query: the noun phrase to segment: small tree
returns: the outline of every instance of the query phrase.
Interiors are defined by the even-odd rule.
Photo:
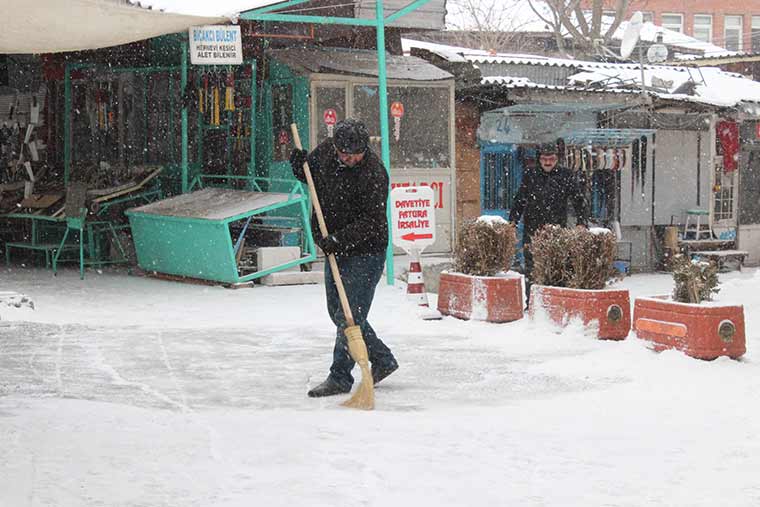
[[[533,277],[536,283],[543,285],[591,290],[603,289],[617,274],[613,266],[617,247],[615,237],[611,232],[603,230],[590,230],[578,227],[570,229],[548,224],[535,234],[530,248],[534,259]]]
[[[704,301],[711,301],[713,293],[719,293],[718,266],[713,262],[692,260],[683,254],[675,255],[672,262],[674,285],[673,300],[680,302],[698,304]]]
[[[516,234],[514,226],[500,217],[492,216],[485,216],[477,219],[464,222],[461,227],[457,244],[455,250],[455,270],[461,273],[473,276],[493,276],[500,272],[505,272],[509,270],[515,252]]]

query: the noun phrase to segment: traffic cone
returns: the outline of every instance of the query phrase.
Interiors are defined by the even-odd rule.
[[[407,299],[417,304],[419,317],[424,320],[441,320],[442,316],[439,311],[430,308],[427,293],[425,289],[421,264],[418,256],[414,256],[410,262],[407,283]]]
[[[411,260],[408,273],[407,288],[407,298],[411,301],[416,302],[418,306],[429,307],[428,297],[425,289],[421,264],[418,260]]]

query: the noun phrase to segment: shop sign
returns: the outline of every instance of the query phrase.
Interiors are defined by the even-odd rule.
[[[760,139],[760,121],[755,123],[755,133],[756,139]]]
[[[324,111],[323,116],[323,120],[327,128],[328,137],[333,137],[334,127],[337,122],[337,113],[335,109],[329,108]]]
[[[393,131],[394,139],[398,142],[400,139],[401,119],[403,118],[405,112],[403,103],[396,101],[391,104],[390,111],[392,117],[394,121],[394,127]]]
[[[390,195],[393,239],[393,244],[408,251],[415,250],[419,253],[426,247],[434,243],[435,239],[435,227],[434,194],[432,188],[425,186],[418,186],[414,187],[398,187],[392,190]]]
[[[236,25],[225,26],[219,25],[194,26],[189,29],[189,46],[192,65],[235,65],[242,64],[243,58],[240,26]]]
[[[435,209],[444,209],[444,181],[433,181],[431,182],[403,182],[399,183],[391,182],[391,189],[414,187],[419,186],[430,187],[433,192],[434,204]]]

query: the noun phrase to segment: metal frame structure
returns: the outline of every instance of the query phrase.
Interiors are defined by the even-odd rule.
[[[336,24],[354,26],[374,27],[376,31],[376,41],[378,61],[378,75],[381,145],[381,158],[390,176],[390,146],[388,116],[386,64],[385,46],[385,26],[430,2],[432,0],[414,0],[405,7],[386,17],[384,15],[383,0],[375,0],[375,19],[371,19],[290,14],[286,11],[274,13],[272,11],[279,10],[305,3],[310,0],[290,0],[284,3],[273,5],[241,13],[240,19],[256,21],[326,24]],[[388,285],[393,285],[394,281],[393,251],[389,242],[386,255],[386,272]],[[388,206],[389,224],[390,228],[390,206]]]

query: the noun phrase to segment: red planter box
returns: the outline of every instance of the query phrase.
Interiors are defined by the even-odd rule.
[[[689,304],[670,301],[667,296],[648,298],[636,298],[634,305],[634,328],[638,337],[653,342],[655,350],[675,349],[680,350],[692,357],[709,360],[722,356],[727,356],[735,359],[741,357],[746,351],[744,314],[742,305]]]
[[[563,326],[573,317],[579,317],[585,326],[597,320],[599,328],[597,337],[601,339],[621,340],[626,338],[630,330],[631,323],[630,312],[630,299],[628,290],[605,289],[597,290],[586,290],[537,285],[532,285],[530,300],[530,313],[532,317],[538,308],[543,309],[552,321]]]
[[[479,277],[455,273],[442,273],[440,279],[437,309],[443,314],[467,320],[472,319],[498,323],[514,321],[523,318],[523,300],[522,279],[520,275],[511,273],[502,277]]]

